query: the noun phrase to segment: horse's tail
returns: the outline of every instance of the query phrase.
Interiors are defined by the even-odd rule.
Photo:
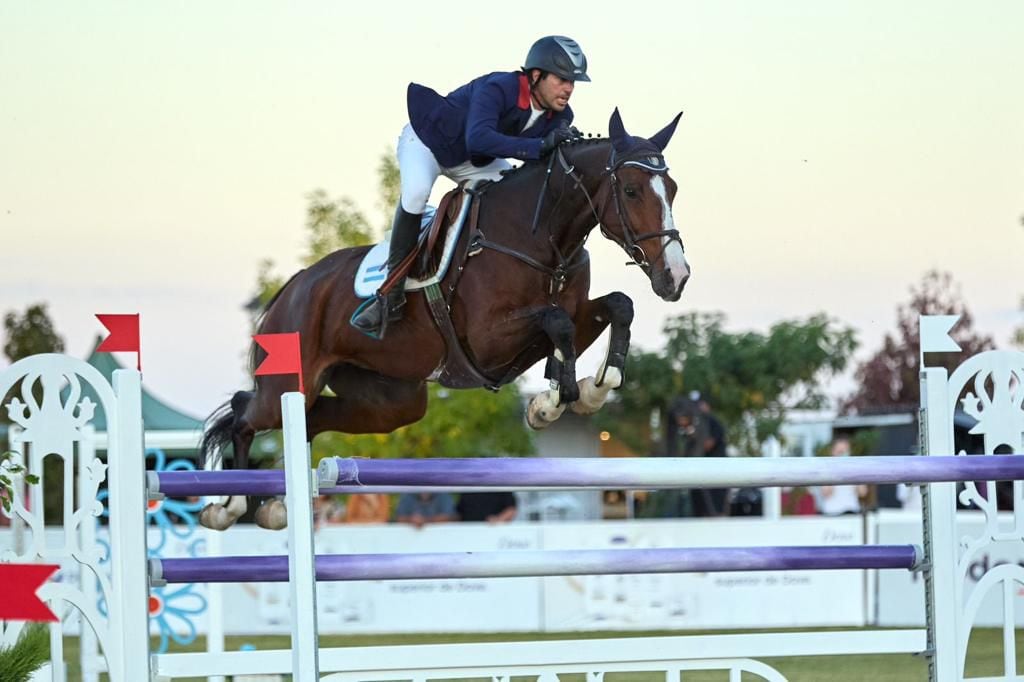
[[[232,408],[231,401],[227,401],[213,412],[206,421],[208,425],[203,434],[199,449],[199,466],[205,466],[208,461],[214,463],[218,461],[223,461],[223,454],[226,447],[232,443],[233,429],[235,416]]]
[[[305,269],[298,271],[289,278],[275,293],[264,306],[255,320],[253,328],[257,334],[263,332],[263,326],[267,316],[273,306],[278,300],[287,288]],[[255,370],[259,363],[263,359],[262,350],[255,342],[251,342],[248,355],[250,375],[254,374]]]

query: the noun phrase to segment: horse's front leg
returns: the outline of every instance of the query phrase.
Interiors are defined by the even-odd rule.
[[[607,354],[596,375],[582,379],[578,383],[579,397],[570,407],[575,413],[587,415],[597,412],[605,403],[611,390],[620,387],[623,381],[626,358],[630,342],[630,328],[634,315],[632,299],[620,292],[613,292],[598,299],[586,301],[576,316],[576,348],[585,349],[610,325],[611,329]]]
[[[542,324],[543,330],[554,346],[553,354],[548,358],[545,375],[551,382],[551,389],[538,395],[531,400],[527,410],[527,422],[534,429],[545,428],[559,418],[567,406],[579,398],[579,390],[577,385],[575,372],[576,354],[574,339],[576,332],[573,320],[563,308],[554,307],[544,313]]]

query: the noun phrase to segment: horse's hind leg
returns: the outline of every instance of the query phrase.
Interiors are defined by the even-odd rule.
[[[268,390],[260,392],[238,391],[230,401],[232,418],[228,426],[234,453],[232,469],[246,469],[253,440],[257,431],[279,428],[281,420],[279,397],[280,393]],[[210,503],[204,507],[199,516],[200,523],[205,527],[217,530],[224,530],[234,524],[248,510],[247,497],[242,495],[232,495],[222,502]]]
[[[336,396],[318,395],[306,416],[307,440],[311,442],[320,432],[332,431],[352,434],[363,433],[387,433],[422,419],[427,407],[427,391],[425,382],[405,381],[382,376],[374,372],[349,365],[339,365],[331,370],[329,384]],[[278,530],[287,526],[286,505],[278,498],[267,502],[257,509],[255,517],[257,524],[267,529]]]
[[[331,369],[327,383],[336,396],[320,396],[307,416],[307,435],[310,442],[318,434],[327,431],[337,431],[350,434],[371,433],[388,433],[403,426],[419,421],[425,414],[427,407],[427,390],[425,381],[410,381],[386,377],[376,372],[346,364],[340,364]]]
[[[579,398],[570,408],[578,414],[593,414],[603,406],[611,390],[621,386],[624,376],[625,362],[630,342],[630,326],[634,316],[633,304],[630,298],[621,292],[613,292],[605,296],[588,302],[578,311],[576,318],[576,347],[586,350],[607,326],[611,326],[608,351],[595,377],[587,377],[579,381]]]

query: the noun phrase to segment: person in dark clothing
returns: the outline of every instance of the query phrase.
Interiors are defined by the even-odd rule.
[[[704,423],[703,438],[701,445],[703,457],[727,457],[726,440],[726,435],[724,427],[718,418],[712,414],[708,401],[699,397],[697,401],[700,418]],[[724,516],[728,514],[728,504],[727,500],[729,489],[724,488],[693,490],[693,507],[694,515],[700,517]]]
[[[493,491],[489,492],[463,493],[460,497],[456,507],[456,512],[462,521],[486,521],[490,523],[501,523],[514,520],[517,513],[517,503],[515,495],[510,492]]]
[[[441,493],[420,492],[416,493],[404,493],[400,495],[396,512],[396,522],[412,524],[415,528],[421,528],[427,524],[449,522],[457,520],[454,499],[450,493]]]
[[[723,425],[712,413],[708,401],[695,391],[688,396],[681,396],[674,401],[669,411],[666,435],[666,456],[683,457],[726,457],[726,433]],[[684,503],[680,502],[681,514],[702,517],[727,516],[728,489],[724,488],[709,489],[690,489],[688,510]]]

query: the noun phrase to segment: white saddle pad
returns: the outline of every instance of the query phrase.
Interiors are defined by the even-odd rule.
[[[365,256],[360,264],[355,277],[354,288],[355,295],[360,298],[369,298],[375,294],[380,284],[387,278],[388,271],[386,263],[389,249],[390,231],[385,236],[385,240],[373,247]],[[450,264],[454,250],[473,197],[467,194],[464,198],[458,215],[446,234],[443,254],[437,272],[423,279],[406,278],[405,291],[422,289],[432,283],[440,281],[445,275]],[[437,208],[428,205],[421,220],[421,231],[429,229]]]

